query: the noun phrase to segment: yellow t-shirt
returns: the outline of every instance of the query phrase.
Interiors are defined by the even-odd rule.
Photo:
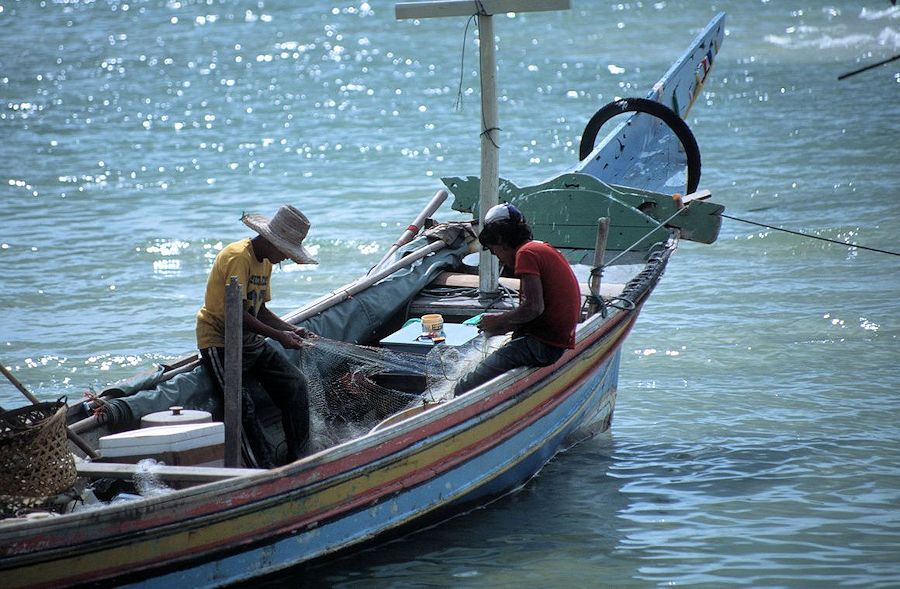
[[[225,346],[225,309],[226,287],[230,281],[230,276],[236,276],[244,294],[244,308],[255,317],[263,303],[271,300],[270,283],[272,265],[268,258],[258,262],[249,237],[224,247],[216,258],[208,278],[204,304],[197,315],[196,335],[199,349]],[[244,331],[244,345],[262,342],[263,338],[255,333]]]

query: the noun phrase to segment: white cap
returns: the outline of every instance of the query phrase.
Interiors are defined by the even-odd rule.
[[[524,217],[520,211],[513,205],[508,203],[503,203],[492,207],[486,213],[484,221],[485,224],[504,221],[510,221],[516,223],[520,223],[524,221]]]

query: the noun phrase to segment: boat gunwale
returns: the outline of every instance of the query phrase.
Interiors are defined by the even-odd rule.
[[[438,445],[467,427],[466,421],[487,419],[503,412],[551,384],[561,372],[572,368],[571,360],[601,342],[628,318],[635,320],[639,307],[604,318],[595,315],[579,326],[576,349],[568,351],[557,365],[539,368],[523,368],[501,376],[451,403],[445,403],[379,431],[371,432],[287,466],[241,478],[212,482],[142,501],[138,504],[128,504],[15,526],[22,535],[55,535],[54,530],[68,530],[86,521],[95,533],[83,540],[93,549],[97,548],[97,536],[102,536],[104,545],[113,546],[119,538],[125,543],[133,533],[166,537],[168,528],[184,525],[185,512],[203,506],[216,507],[188,516],[199,527],[258,511],[284,502],[286,497],[299,493],[298,501],[358,476],[360,471],[376,470],[402,461],[410,455]],[[319,514],[311,521],[295,521],[274,534],[269,531],[265,537],[293,532],[306,526],[330,521],[368,502],[376,501],[396,491],[386,491],[355,506],[351,500],[324,519]],[[41,554],[41,560],[51,559],[56,551],[71,551],[71,542],[63,542],[52,548],[36,552],[23,546],[24,551],[5,555],[15,561]],[[122,511],[138,511],[138,526],[109,536],[109,526],[121,525]],[[479,449],[480,440],[448,467],[471,459],[486,448]],[[579,379],[589,374],[593,366],[607,358],[617,347],[612,345],[596,362],[581,371]],[[322,477],[321,466],[337,466],[332,473]],[[163,510],[163,519],[149,517],[154,511]],[[624,342],[631,325],[615,340]],[[243,494],[241,504],[235,505],[234,500]],[[227,508],[217,507],[223,501],[229,504]],[[521,430],[523,426],[512,430],[507,436]]]
[[[521,369],[505,375],[460,398],[460,402],[443,404],[379,431],[369,433],[327,450],[285,467],[241,478],[208,483],[142,502],[72,515],[80,520],[103,519],[92,524],[90,528],[102,527],[103,545],[112,546],[129,540],[136,533],[164,537],[171,527],[185,525],[184,512],[204,505],[211,506],[225,500],[230,506],[188,515],[198,528],[269,508],[300,492],[293,500],[301,500],[358,476],[361,470],[374,471],[399,463],[411,455],[437,445],[471,426],[464,425],[474,419],[481,421],[500,414],[547,387],[563,372],[572,368],[571,361],[608,336],[626,319],[631,319],[630,324],[614,341],[623,342],[640,309],[639,303],[634,309],[620,311],[607,318],[595,315],[579,326],[576,349],[568,351],[559,364],[543,368]],[[391,482],[390,489],[369,498],[346,501],[324,518],[320,514],[284,525],[272,530],[258,530],[256,534],[268,539],[307,527],[326,523],[405,488],[425,482],[425,478],[411,485],[398,483],[403,477]],[[20,530],[34,536],[37,528],[44,528],[48,534],[55,529],[68,529],[78,524],[69,516],[22,526]],[[504,439],[522,430],[527,424],[511,430],[494,444],[479,449],[480,439],[453,461],[439,460],[447,463],[444,471],[473,458]],[[139,527],[109,536],[106,531],[109,526],[120,523],[122,510],[129,511],[137,510],[140,520]],[[50,559],[55,552],[71,549],[71,543],[44,550],[13,555],[13,560],[41,554],[41,560]],[[606,359],[619,346],[610,346],[603,356],[579,372],[576,380],[584,378],[594,366]],[[147,512],[167,508],[165,521],[147,520]],[[326,465],[339,467],[334,472],[315,481],[311,480],[322,473],[316,469]],[[250,491],[241,504],[236,506],[233,501],[238,495]],[[375,457],[363,457],[356,451],[360,446]],[[642,295],[647,296],[661,273],[656,271],[654,281]],[[85,538],[93,550],[99,546],[96,539]],[[414,440],[407,439],[410,433],[417,434]],[[538,418],[549,410],[537,411]],[[385,442],[394,442],[389,450]],[[212,547],[210,553],[222,552]]]
[[[365,499],[350,508],[336,513],[328,520],[318,520],[313,525],[301,522],[264,529],[257,529],[251,539],[234,542],[235,536],[229,537],[229,545],[219,548],[203,546],[201,552],[204,556],[198,560],[194,556],[198,546],[193,546],[160,565],[158,558],[140,564],[130,563],[104,573],[104,578],[119,578],[123,575],[135,580],[153,577],[162,570],[172,571],[190,568],[190,561],[209,562],[255,547],[267,545],[293,535],[304,528],[312,529],[371,507],[385,498],[428,482],[433,477],[427,477],[409,486],[398,479],[389,489],[374,500]],[[494,443],[484,446],[478,442],[468,445],[475,450],[451,464],[447,464],[439,474],[445,474],[454,468],[506,442],[512,437],[521,433],[536,422],[550,415],[554,409],[572,397],[569,392],[577,390],[594,372],[595,367],[604,363],[619,349],[637,318],[637,313],[628,313],[628,320],[620,326],[622,330],[596,358],[581,360],[589,364],[578,370],[571,380],[528,412],[528,419],[515,422],[515,426],[506,428]],[[446,507],[475,489],[490,482],[530,457],[543,446],[547,439],[555,438],[564,430],[583,417],[584,408],[589,404],[587,398],[575,408],[541,441],[535,441],[526,451],[516,455],[501,469],[494,469],[481,478],[473,481],[469,488],[462,489],[448,498],[385,528],[382,532],[404,527],[416,519]],[[356,539],[319,552],[311,558],[316,560],[347,549],[366,540]],[[494,411],[496,417],[521,404],[522,400],[510,398]],[[260,502],[252,512],[275,507],[284,502],[272,496],[268,501]],[[525,388],[533,392],[525,398],[530,398],[546,389],[539,382]],[[212,523],[206,518],[195,522],[195,528],[203,528]],[[591,345],[603,347],[603,338],[597,338]],[[133,543],[126,538],[116,544],[121,546]],[[81,582],[97,577],[86,577],[73,582]],[[94,544],[90,547],[95,550],[105,548]],[[143,542],[151,542],[156,538],[144,538]],[[432,466],[428,466],[417,470],[431,470]],[[79,557],[67,552],[66,557]],[[431,445],[437,445],[442,441],[432,441]],[[300,496],[291,501],[303,501]],[[34,562],[23,566],[37,566]]]

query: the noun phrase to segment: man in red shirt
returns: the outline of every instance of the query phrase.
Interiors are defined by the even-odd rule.
[[[457,383],[453,394],[457,396],[513,368],[520,366],[544,366],[552,364],[560,358],[566,349],[574,348],[576,325],[580,316],[581,298],[578,282],[569,264],[557,250],[544,242],[533,240],[531,230],[521,212],[509,203],[494,206],[486,213],[484,226],[479,235],[479,242],[497,257],[503,266],[513,267],[515,276],[520,279],[519,304],[515,309],[506,312],[484,314],[479,324],[480,329],[491,336],[513,331],[512,340],[493,353]]]

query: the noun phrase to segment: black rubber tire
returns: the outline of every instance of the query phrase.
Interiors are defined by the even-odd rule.
[[[686,153],[687,163],[686,195],[695,192],[699,184],[701,172],[701,158],[698,144],[688,125],[676,112],[659,102],[644,98],[624,98],[609,103],[598,110],[590,119],[583,132],[579,150],[579,159],[584,160],[593,151],[596,138],[602,126],[612,118],[621,114],[631,112],[645,113],[661,120],[675,133]]]

